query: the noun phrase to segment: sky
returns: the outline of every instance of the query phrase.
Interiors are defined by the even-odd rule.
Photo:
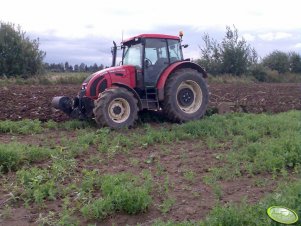
[[[195,59],[200,57],[200,47],[205,46],[201,37],[207,32],[211,37],[220,41],[225,36],[226,26],[235,25],[239,32],[240,37],[244,37],[250,45],[256,49],[259,56],[263,57],[275,50],[288,52],[293,51],[301,53],[301,14],[298,0],[275,1],[265,0],[229,0],[225,1],[211,0],[188,0],[184,1],[154,0],[150,1],[144,0],[80,0],[76,1],[58,0],[2,0],[0,7],[0,21],[13,23],[20,26],[31,39],[39,38],[40,44],[40,49],[46,52],[45,62],[53,63],[68,62],[72,64],[78,64],[82,62],[89,65],[93,63],[110,65],[111,59],[111,49],[113,39],[119,44],[124,39],[143,33],[160,33],[174,35],[178,35],[179,31],[184,31],[184,43],[190,46],[184,50],[184,57]]]

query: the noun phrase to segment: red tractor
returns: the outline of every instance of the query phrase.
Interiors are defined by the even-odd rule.
[[[138,116],[138,112],[144,109],[153,110],[163,110],[168,118],[173,121],[180,122],[199,119],[205,114],[208,102],[208,92],[205,80],[207,74],[203,68],[188,59],[184,61],[182,49],[189,45],[182,45],[182,34],[180,31],[180,37],[160,34],[142,34],[131,38],[122,42],[120,48],[122,51],[122,59],[118,67],[116,65],[117,45],[113,42],[112,52],[113,58],[111,67],[97,72],[86,78],[82,84],[81,90],[76,98],[72,99],[64,96],[54,97],[52,101],[52,106],[63,111],[73,118],[78,118],[83,119],[90,118],[94,118],[99,125],[114,128],[129,127],[133,125]]]

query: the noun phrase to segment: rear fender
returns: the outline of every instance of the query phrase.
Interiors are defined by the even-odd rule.
[[[207,78],[207,74],[205,70],[200,66],[197,64],[193,63],[189,61],[181,61],[183,62],[178,62],[171,65],[167,68],[164,71],[161,75],[157,83],[158,95],[158,97],[160,101],[164,100],[164,90],[165,84],[169,76],[174,72],[179,69],[184,68],[190,68],[196,70],[202,74],[204,78]]]

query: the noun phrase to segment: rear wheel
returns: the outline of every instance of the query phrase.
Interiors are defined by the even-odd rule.
[[[166,83],[165,90],[165,97],[163,105],[163,109],[169,119],[173,121],[182,122],[198,119],[202,117],[205,113],[208,104],[208,100],[209,96],[207,86],[202,74],[195,70],[191,69],[184,68],[177,71],[169,77]]]
[[[133,94],[127,90],[123,88],[115,88],[105,91],[95,102],[95,106],[93,110],[97,124],[101,126],[106,126],[117,129],[115,128],[129,127],[133,125],[137,118],[137,114],[138,110],[137,105],[137,101]]]

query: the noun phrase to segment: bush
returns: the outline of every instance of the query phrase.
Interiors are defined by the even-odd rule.
[[[257,53],[253,47],[252,49],[243,38],[239,38],[238,31],[235,27],[232,30],[228,25],[226,28],[226,34],[224,38],[221,43],[219,43],[213,39],[207,34],[203,35],[203,40],[205,44],[205,48],[201,48],[201,58],[197,61],[201,66],[205,67],[208,72],[214,75],[219,74],[230,74],[239,76],[248,72],[248,68],[258,60]]]
[[[16,28],[14,24],[0,22],[0,76],[5,76],[9,77],[13,76],[20,75],[27,77],[43,72],[43,59],[45,55],[45,52],[39,50],[39,42],[37,39],[31,40],[25,36],[25,32],[24,32],[18,27]]]
[[[271,69],[271,70],[275,70],[279,72],[280,73],[284,73],[289,71],[289,55],[284,52],[276,50],[277,51],[274,51],[265,57],[263,59],[263,65]]]

